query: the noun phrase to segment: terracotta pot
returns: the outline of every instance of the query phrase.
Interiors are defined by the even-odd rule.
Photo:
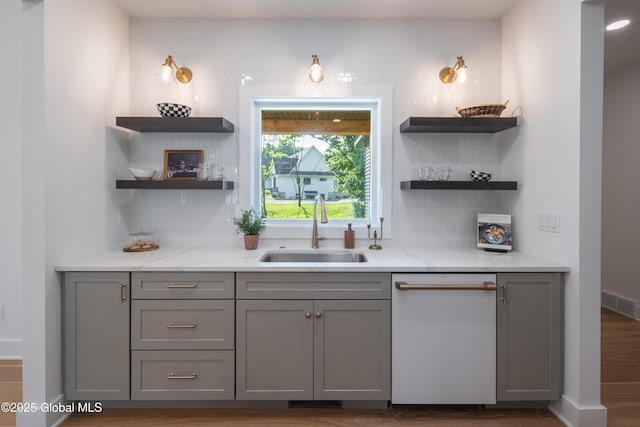
[[[259,235],[249,235],[245,234],[244,237],[245,250],[253,250],[257,249],[259,240]]]

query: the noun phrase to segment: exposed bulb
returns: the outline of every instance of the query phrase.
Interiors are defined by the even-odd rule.
[[[163,81],[169,81],[172,74],[172,70],[171,66],[165,64],[162,66],[161,77]]]
[[[467,65],[464,66],[457,70],[457,79],[458,79],[460,83],[466,83],[469,78]]]
[[[173,65],[173,60],[171,55],[169,55],[165,60],[162,66],[161,71],[161,77],[163,81],[169,81],[173,72],[172,63]]]
[[[322,81],[324,77],[322,68],[319,62],[318,56],[315,53],[312,57],[312,63],[309,74],[309,79],[314,83],[318,83]]]
[[[456,91],[460,90],[467,91],[472,90],[478,84],[478,80],[470,74],[466,65],[461,65],[456,71],[456,76],[451,83],[449,87],[449,91]]]

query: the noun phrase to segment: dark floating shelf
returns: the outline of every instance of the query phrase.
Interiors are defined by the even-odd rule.
[[[476,181],[437,181],[415,180],[413,181],[405,181],[401,182],[401,189],[404,190],[517,190],[517,181],[490,181],[486,182]]]
[[[234,181],[207,181],[185,180],[157,181],[116,180],[116,189],[170,189],[193,190],[234,190]]]
[[[171,132],[212,133],[217,133],[219,132],[230,133],[234,132],[234,124],[222,117],[116,117],[116,125],[121,127],[140,132]]]
[[[400,133],[495,133],[517,126],[517,117],[502,118],[498,117],[480,117],[472,118],[450,117],[409,117],[400,126]]]

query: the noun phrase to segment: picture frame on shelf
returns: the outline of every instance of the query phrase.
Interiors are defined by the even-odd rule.
[[[163,180],[197,180],[197,174],[199,165],[203,162],[204,155],[203,150],[164,150],[164,164]]]

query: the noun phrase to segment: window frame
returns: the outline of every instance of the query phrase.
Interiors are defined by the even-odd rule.
[[[371,111],[371,188],[379,190],[370,194],[371,199],[370,218],[360,219],[329,219],[329,224],[321,224],[321,234],[329,239],[342,238],[344,230],[350,222],[360,237],[366,237],[367,223],[376,228],[380,226],[380,217],[385,217],[384,232],[385,239],[391,237],[391,210],[390,203],[385,204],[383,200],[391,200],[391,99],[391,88],[351,88],[350,93],[344,95],[344,88],[323,88],[324,96],[317,94],[305,95],[309,88],[289,89],[266,87],[243,87],[240,94],[239,129],[239,173],[236,210],[252,207],[260,209],[261,176],[260,172],[262,140],[261,118],[263,109],[307,109],[311,110],[358,109],[366,109]],[[311,219],[269,219],[265,220],[267,225],[261,234],[263,238],[307,238],[311,228]]]

